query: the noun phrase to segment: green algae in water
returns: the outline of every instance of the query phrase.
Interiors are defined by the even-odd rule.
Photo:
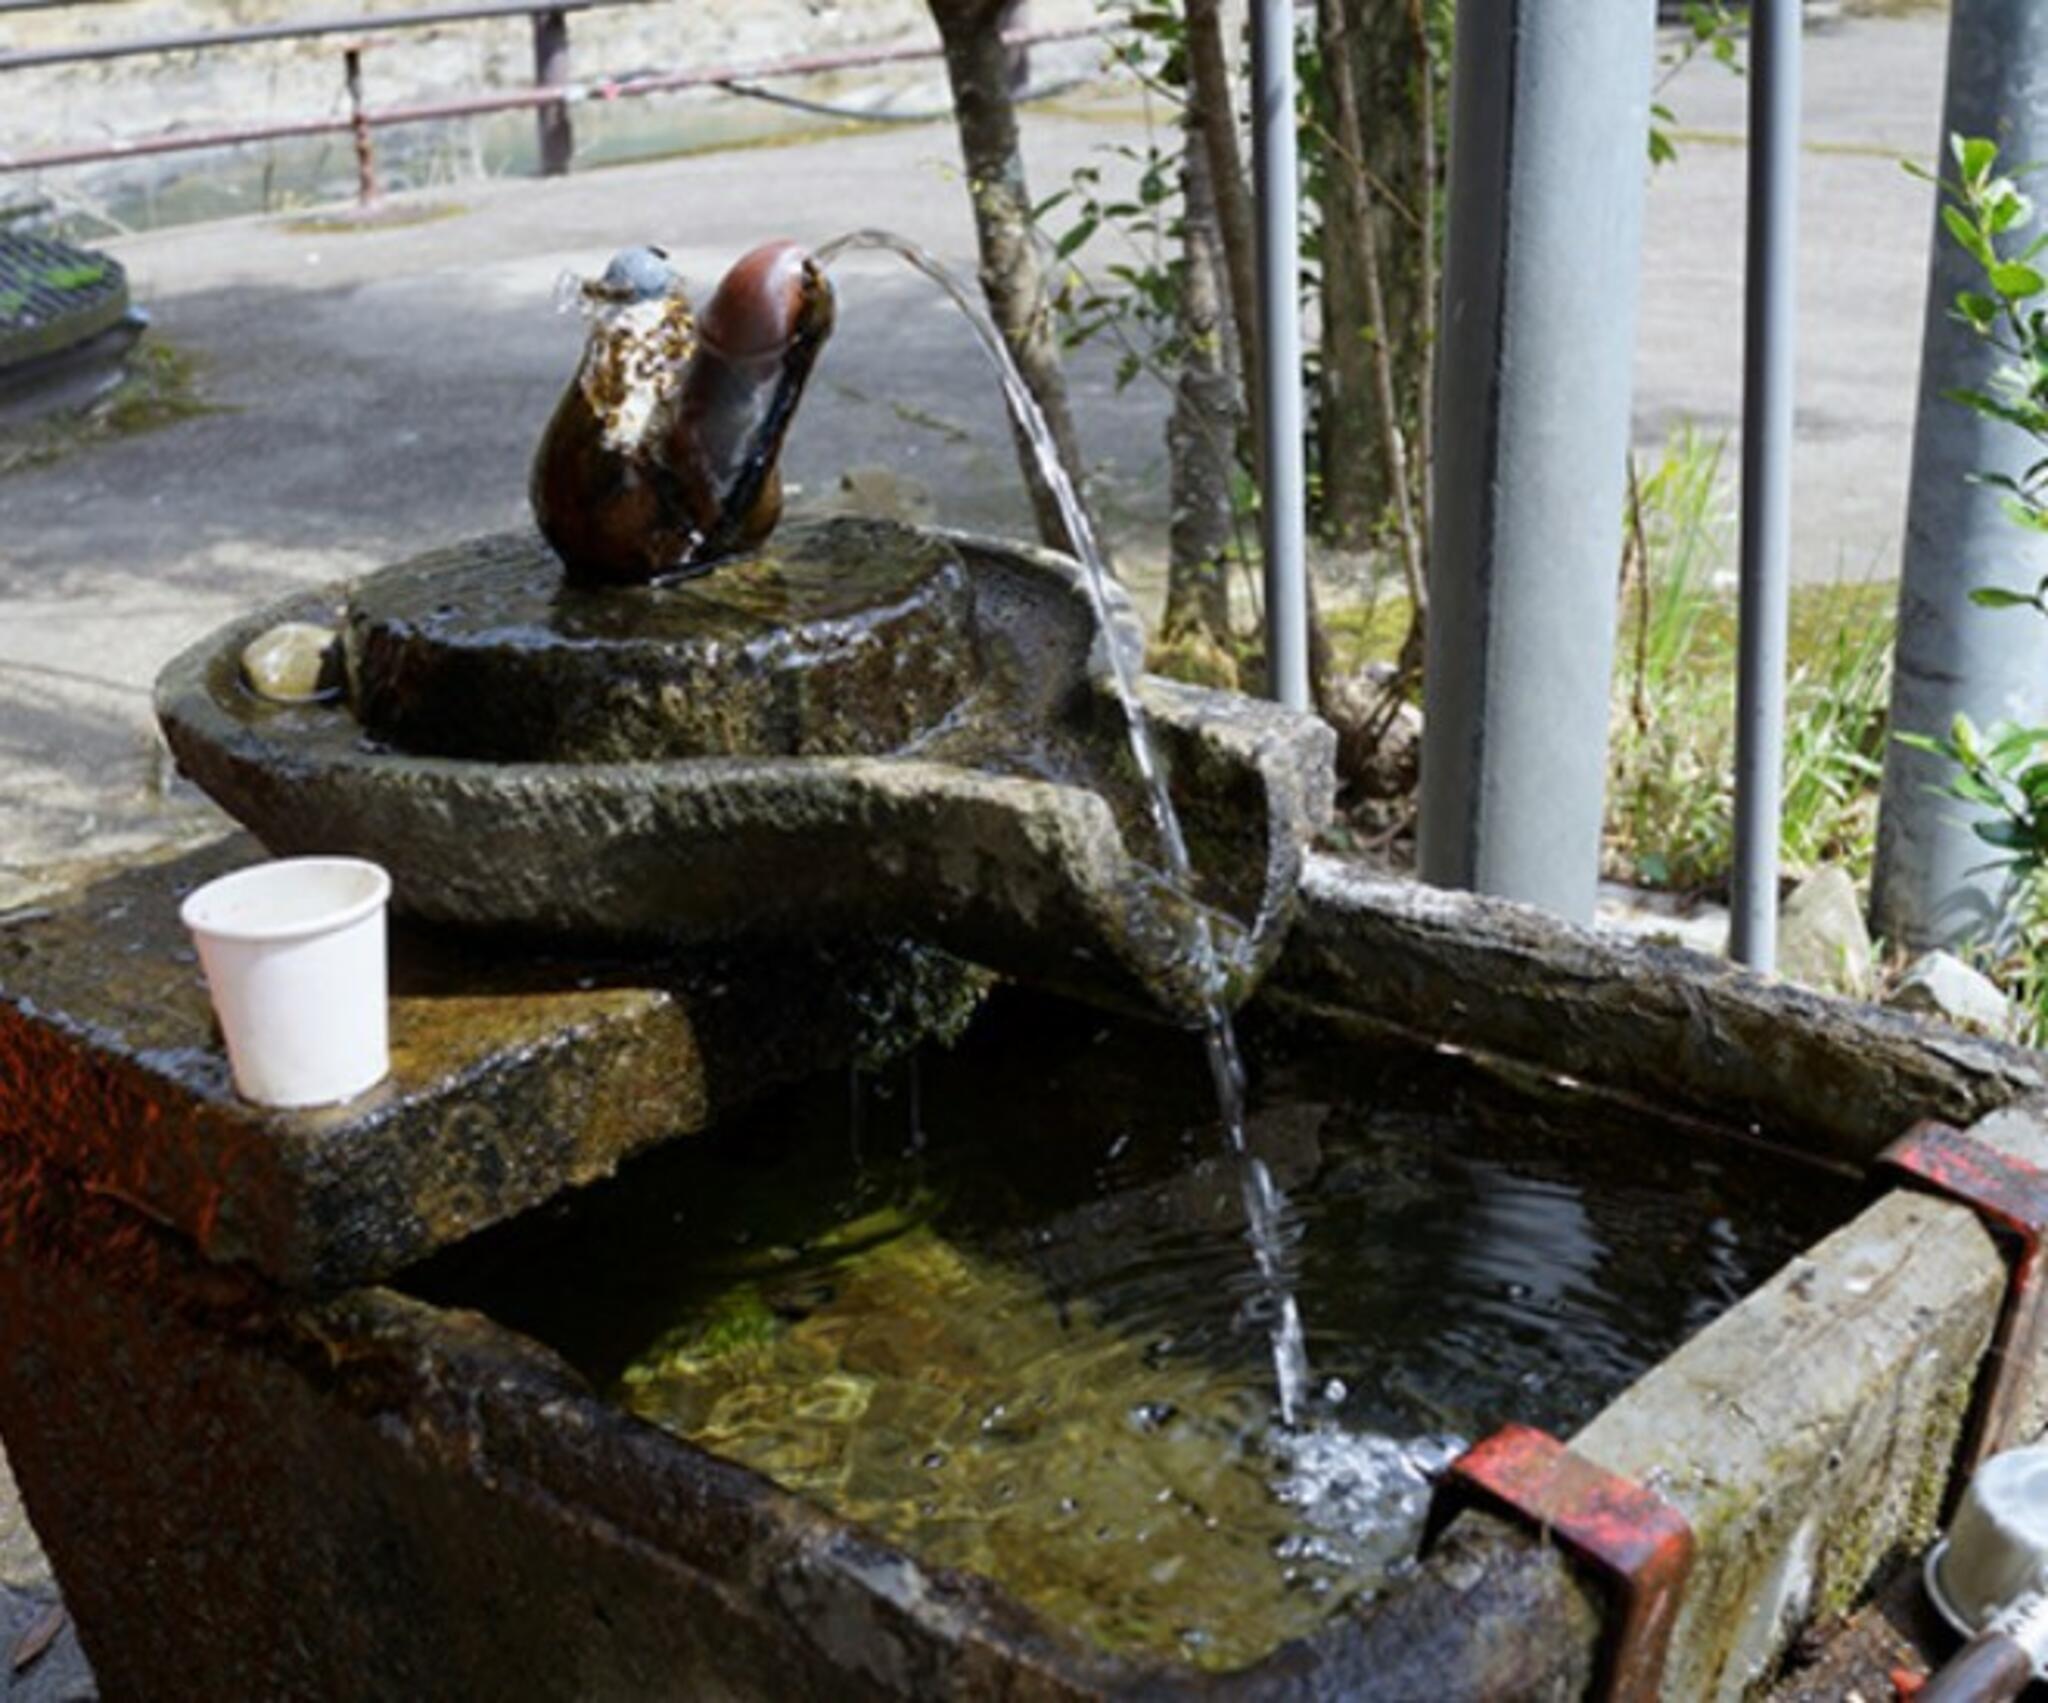
[[[779,1282],[743,1285],[709,1304],[715,1323],[690,1341],[659,1345],[620,1377],[619,1397],[632,1411],[824,1504],[914,1551],[924,1563],[991,1575],[1047,1616],[1103,1643],[1236,1665],[1322,1622],[1330,1601],[1399,1559],[1406,1529],[1383,1545],[1336,1540],[1283,1561],[1301,1521],[1273,1492],[1275,1465],[1261,1446],[1264,1402],[1217,1389],[1203,1372],[1150,1358],[1142,1345],[1098,1323],[1085,1305],[1060,1307],[1026,1270],[976,1256],[922,1226],[820,1269],[796,1266]],[[724,1320],[777,1318],[778,1328],[732,1331]],[[1398,1487],[1418,1499],[1423,1479],[1411,1469]]]
[[[1292,1438],[1276,1429],[1261,1295],[1194,1039],[1004,993],[959,1043],[877,1077],[817,1083],[437,1263],[412,1286],[434,1299],[475,1306],[550,1343],[629,1409],[854,1520],[930,1565],[980,1572],[1072,1634],[1113,1650],[1237,1668],[1395,1580],[1407,1568],[1432,1472],[1458,1444],[1512,1417],[1565,1433],[1859,1204],[1856,1183],[1775,1152],[1664,1125],[1561,1090],[1530,1097],[1458,1058],[1264,1039],[1254,1046],[1252,1143],[1288,1194],[1292,1267],[1325,1402],[1312,1423]]]

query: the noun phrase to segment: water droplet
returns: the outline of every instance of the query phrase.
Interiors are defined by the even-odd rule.
[[[941,1469],[947,1464],[948,1457],[944,1451],[935,1449],[925,1454],[921,1459],[920,1464],[924,1469],[934,1471]]]

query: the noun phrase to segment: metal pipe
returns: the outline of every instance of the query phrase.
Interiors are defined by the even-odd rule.
[[[1751,13],[1740,585],[1731,951],[1736,960],[1766,973],[1774,969],[1776,956],[1789,588],[1791,462],[1794,422],[1794,373],[1802,0],[1758,0]]]
[[[1253,0],[1251,15],[1254,175],[1258,211],[1257,256],[1264,486],[1261,495],[1267,661],[1270,694],[1286,707],[1310,708],[1299,296],[1299,181],[1292,0]]]
[[[1458,7],[1438,394],[1420,834],[1421,871],[1427,881],[1530,901],[1582,922],[1593,915],[1600,855],[1619,542],[1629,436],[1655,8],[1632,1],[1496,0]]]
[[[63,44],[57,47],[0,52],[0,71],[256,44],[334,34],[353,35],[523,16],[548,9],[579,11],[605,7],[652,4],[654,0],[478,0],[471,4],[374,14],[362,14],[279,22],[214,31],[190,31],[101,42]]]
[[[557,89],[567,86],[570,80],[570,56],[568,14],[561,6],[532,14],[536,87]],[[574,152],[574,134],[568,104],[559,100],[536,109],[538,167],[542,176],[562,176],[570,170]]]
[[[365,121],[375,128],[566,104],[629,98],[778,77],[802,76],[843,69],[938,58],[943,50],[935,44],[851,50],[641,77],[554,89],[511,90],[444,101],[366,110]],[[205,148],[345,132],[353,127],[350,118],[329,116],[271,124],[190,131],[0,157],[0,174]],[[1014,43],[1042,43],[1087,38],[1103,34],[1106,26],[1088,25],[1026,32],[1003,38]]]
[[[1917,1694],[1917,1703],[2006,1703],[2020,1696],[2033,1677],[2032,1663],[2025,1648],[2004,1632],[1986,1632],[1971,1640],[1957,1655],[1941,1667]]]
[[[2030,591],[2048,574],[2048,537],[2020,528],[2003,511],[1998,490],[1976,481],[1979,474],[2020,474],[2039,453],[2026,433],[1953,402],[1954,389],[1988,389],[1999,356],[1953,315],[1958,291],[1986,287],[1975,263],[1944,230],[1930,189],[1931,250],[1920,385],[1899,594],[1898,640],[1891,705],[1892,731],[1945,736],[1960,712],[1978,721],[2048,722],[2048,625],[2025,611],[1977,608],[1969,594],[1987,586]],[[1873,922],[1887,940],[1917,949],[1980,938],[1998,926],[2008,895],[2008,878],[1969,826],[1980,815],[1941,794],[1953,766],[1895,741],[1887,745],[1874,883]],[[2048,9],[2035,0],[1955,0],[1950,17],[1945,105],[1935,159],[1944,176],[1955,171],[1946,140],[1953,134],[1997,138],[2005,165],[2020,165],[2048,158]]]

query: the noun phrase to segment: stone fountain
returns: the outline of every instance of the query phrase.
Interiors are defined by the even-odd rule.
[[[182,769],[276,852],[347,851],[388,865],[401,909],[424,920],[546,936],[670,946],[742,937],[910,936],[1007,974],[1127,1006],[1194,1016],[1204,993],[1187,948],[1186,900],[1168,888],[1108,661],[1109,646],[1142,660],[1143,630],[1120,598],[1104,631],[1076,565],[1049,553],[881,522],[837,518],[772,531],[781,506],[775,458],[830,317],[829,286],[792,247],[772,244],[741,261],[691,330],[663,266],[641,250],[614,262],[584,368],[563,399],[535,462],[533,503],[543,530],[469,542],[264,610],[198,644],[163,672],[158,713]],[[1237,1000],[1250,993],[1284,938],[1305,846],[1329,812],[1333,739],[1323,723],[1242,697],[1146,678],[1141,689]],[[275,703],[250,687],[243,653],[282,623],[339,627],[346,691],[312,702]]]
[[[975,1572],[938,1565],[733,1460],[642,1422],[507,1315],[473,1309],[421,1273],[494,1235],[576,1218],[579,1187],[804,1075],[958,1027],[985,980],[961,959],[1099,1003],[1185,1021],[1211,992],[1185,950],[1192,903],[1223,950],[1248,1018],[1293,1046],[1464,1059],[1543,1100],[1637,1124],[1669,1153],[1761,1139],[1839,1171],[1864,1166],[1915,1117],[1971,1122],[1985,1146],[2048,1167],[2037,1057],[1764,983],[1724,965],[1369,876],[1305,848],[1328,799],[1325,730],[1227,694],[1142,682],[1203,885],[1192,901],[1167,890],[1111,688],[1110,648],[1139,642],[1135,620],[1097,621],[1075,569],[1059,558],[975,538],[837,521],[775,530],[774,456],[830,317],[824,282],[780,247],[744,262],[733,299],[693,319],[656,255],[627,257],[596,282],[591,349],[535,467],[539,532],[464,545],[283,603],[201,643],[165,670],[160,710],[181,764],[272,850],[350,851],[379,858],[411,919],[395,935],[392,1081],[342,1108],[266,1113],[235,1098],[175,909],[249,840],[125,872],[0,928],[0,1420],[26,1498],[108,1693],[150,1695],[842,1699],[1561,1697],[1587,1694],[1624,1656],[1639,1678],[1663,1664],[1665,1696],[1753,1693],[1799,1626],[1839,1610],[1928,1536],[1969,1421],[1969,1390],[2004,1366],[2007,1412],[2036,1429],[2048,1418],[2041,1359],[1993,1348],[2005,1267],[1963,1207],[1896,1188],[1760,1286],[1600,1409],[1573,1450],[1610,1472],[1658,1487],[1697,1542],[1692,1574],[1645,1671],[1595,1577],[1544,1535],[1469,1509],[1424,1558],[1282,1645],[1226,1672],[1102,1648]],[[1238,1221],[1228,1191],[1194,1171],[1020,1235],[1017,1270],[1075,1276],[1164,1211]],[[1317,1116],[1283,1119],[1267,1148],[1298,1191],[1360,1185],[1322,1175]],[[995,1035],[1024,1097],[1039,1042],[1028,1026]],[[659,1198],[679,1245],[699,1233],[694,1201]],[[1063,1310],[1032,1315],[1049,1337],[1069,1330]]]

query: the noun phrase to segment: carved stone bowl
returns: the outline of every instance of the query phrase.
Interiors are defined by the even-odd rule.
[[[212,635],[171,662],[157,682],[158,714],[182,769],[275,853],[340,852],[375,858],[391,870],[400,909],[442,924],[664,948],[720,940],[900,934],[1083,997],[1190,1020],[1202,999],[1184,901],[1167,890],[1104,646],[1141,647],[1142,632],[1120,595],[1104,634],[1076,564],[1043,551],[867,521],[830,521],[783,529],[765,561],[673,586],[562,595],[548,548],[530,533],[482,539],[269,607]],[[1245,996],[1279,950],[1307,844],[1328,816],[1334,737],[1321,721],[1240,696],[1143,677],[1140,690],[1229,974],[1226,997]],[[348,703],[279,704],[244,684],[238,658],[253,637],[288,619],[344,628],[352,681]],[[861,602],[820,564],[857,562],[876,592]],[[679,633],[681,603],[709,602]]]

